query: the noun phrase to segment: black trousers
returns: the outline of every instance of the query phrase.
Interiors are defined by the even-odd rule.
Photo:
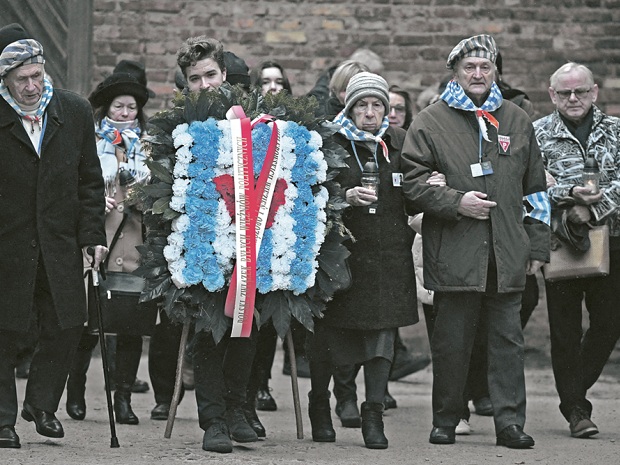
[[[161,403],[170,404],[173,397],[177,363],[182,330],[182,325],[172,323],[165,312],[161,310],[160,315],[160,324],[156,325],[155,329],[150,339],[148,359],[149,374],[154,393],[155,400],[157,404]]]
[[[195,391],[200,427],[205,431],[216,421],[225,421],[226,410],[231,408],[242,407],[246,400],[246,391],[249,380],[256,348],[257,330],[254,324],[251,336],[247,338],[231,338],[229,329],[220,342],[216,344],[211,334],[203,331],[198,332],[194,335],[191,345],[191,349],[193,356]]]
[[[31,321],[35,321],[39,332],[28,378],[25,396],[25,401],[35,408],[49,412],[56,412],[63,393],[69,370],[83,330],[82,326],[65,329],[60,327],[52,299],[43,262],[40,258],[36,280]],[[26,333],[12,331],[0,331],[0,426],[14,426],[16,422],[18,406],[15,381],[15,368],[18,354],[29,341]]]
[[[547,302],[550,330],[552,364],[556,386],[560,399],[560,411],[568,421],[572,409],[578,406],[591,413],[592,405],[586,398],[587,391],[599,377],[620,336],[620,250],[613,250],[610,256],[610,273],[608,277],[579,279],[546,283]],[[589,326],[584,336],[582,326],[582,306],[584,299],[589,318]]]
[[[434,306],[436,314],[431,342],[433,365],[433,425],[440,427],[456,427],[463,412],[464,390],[479,322],[484,318],[488,326],[484,336],[487,340],[488,368],[487,376],[489,391],[494,410],[494,419],[496,432],[515,424],[523,427],[525,420],[525,392],[523,336],[520,321],[521,293],[473,292],[436,292],[434,296]]]

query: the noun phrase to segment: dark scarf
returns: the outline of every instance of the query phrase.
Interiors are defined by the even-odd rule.
[[[581,145],[586,151],[587,147],[587,142],[590,134],[592,130],[593,120],[593,116],[594,112],[592,106],[589,111],[583,120],[579,123],[575,123],[565,118],[560,112],[560,116],[562,120],[571,134],[577,138]]]

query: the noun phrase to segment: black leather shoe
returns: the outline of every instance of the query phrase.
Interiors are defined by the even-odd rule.
[[[268,386],[263,386],[258,389],[256,396],[256,410],[263,411],[277,411],[277,405],[275,400],[271,394]]]
[[[231,439],[237,442],[243,443],[254,442],[258,441],[258,436],[248,423],[243,411],[240,407],[232,407],[226,411],[226,422]]]
[[[502,430],[497,436],[497,440],[496,444],[515,449],[523,449],[533,447],[535,443],[534,439],[530,436],[523,432],[522,428],[518,425],[510,425]]]
[[[455,427],[433,427],[433,428],[430,434],[429,442],[433,444],[455,444]]]
[[[170,405],[166,403],[157,403],[155,407],[151,411],[150,415],[151,419],[156,420],[167,420],[169,415]]]
[[[19,438],[15,431],[14,426],[7,425],[0,427],[0,448],[19,448],[21,447]]]
[[[76,401],[71,402],[67,401],[66,405],[66,409],[67,413],[72,419],[77,420],[84,420],[86,412],[86,407],[85,403],[81,403]]]
[[[225,423],[220,422],[216,422],[207,429],[203,437],[203,444],[202,446],[203,450],[221,453],[232,453],[233,448],[228,428]]]
[[[55,417],[54,413],[46,412],[35,408],[24,402],[21,414],[22,418],[30,422],[34,421],[36,426],[36,430],[39,434],[47,437],[58,438],[64,437],[64,431],[62,426],[58,419]]]
[[[250,405],[244,405],[243,410],[247,422],[254,431],[258,438],[266,438],[266,431],[264,426],[260,420],[255,409]]]

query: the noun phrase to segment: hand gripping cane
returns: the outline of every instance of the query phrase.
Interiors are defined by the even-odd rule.
[[[102,359],[105,389],[110,427],[111,435],[111,448],[119,448],[119,443],[116,434],[109,378],[109,372],[107,354],[107,350],[104,331],[102,310],[99,291],[99,274],[91,267],[91,274],[94,290],[94,297],[96,306],[98,322],[98,330],[102,355]],[[87,248],[87,253],[94,258],[95,252],[95,248],[91,246]],[[102,266],[101,270],[102,278],[105,279],[105,272]]]

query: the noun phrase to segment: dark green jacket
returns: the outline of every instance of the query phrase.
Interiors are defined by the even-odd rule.
[[[525,284],[525,271],[529,259],[549,261],[549,226],[530,218],[524,222],[523,196],[546,190],[545,172],[531,121],[527,114],[511,102],[504,100],[502,106],[493,113],[499,124],[499,134],[510,138],[510,155],[500,155],[497,130],[488,124],[490,142],[482,141],[483,159],[491,162],[494,171],[492,175],[472,177],[471,165],[479,162],[479,127],[473,112],[467,112],[450,108],[443,100],[431,105],[417,115],[407,133],[402,154],[405,201],[409,215],[425,212],[422,228],[425,288],[436,291],[486,291],[488,264],[494,257],[498,272],[498,291],[502,293],[521,291]],[[457,211],[462,195],[469,191],[478,191],[488,194],[488,199],[498,203],[491,211],[490,220],[482,221],[462,216]],[[431,186],[425,182],[434,170],[446,175],[447,187]]]

